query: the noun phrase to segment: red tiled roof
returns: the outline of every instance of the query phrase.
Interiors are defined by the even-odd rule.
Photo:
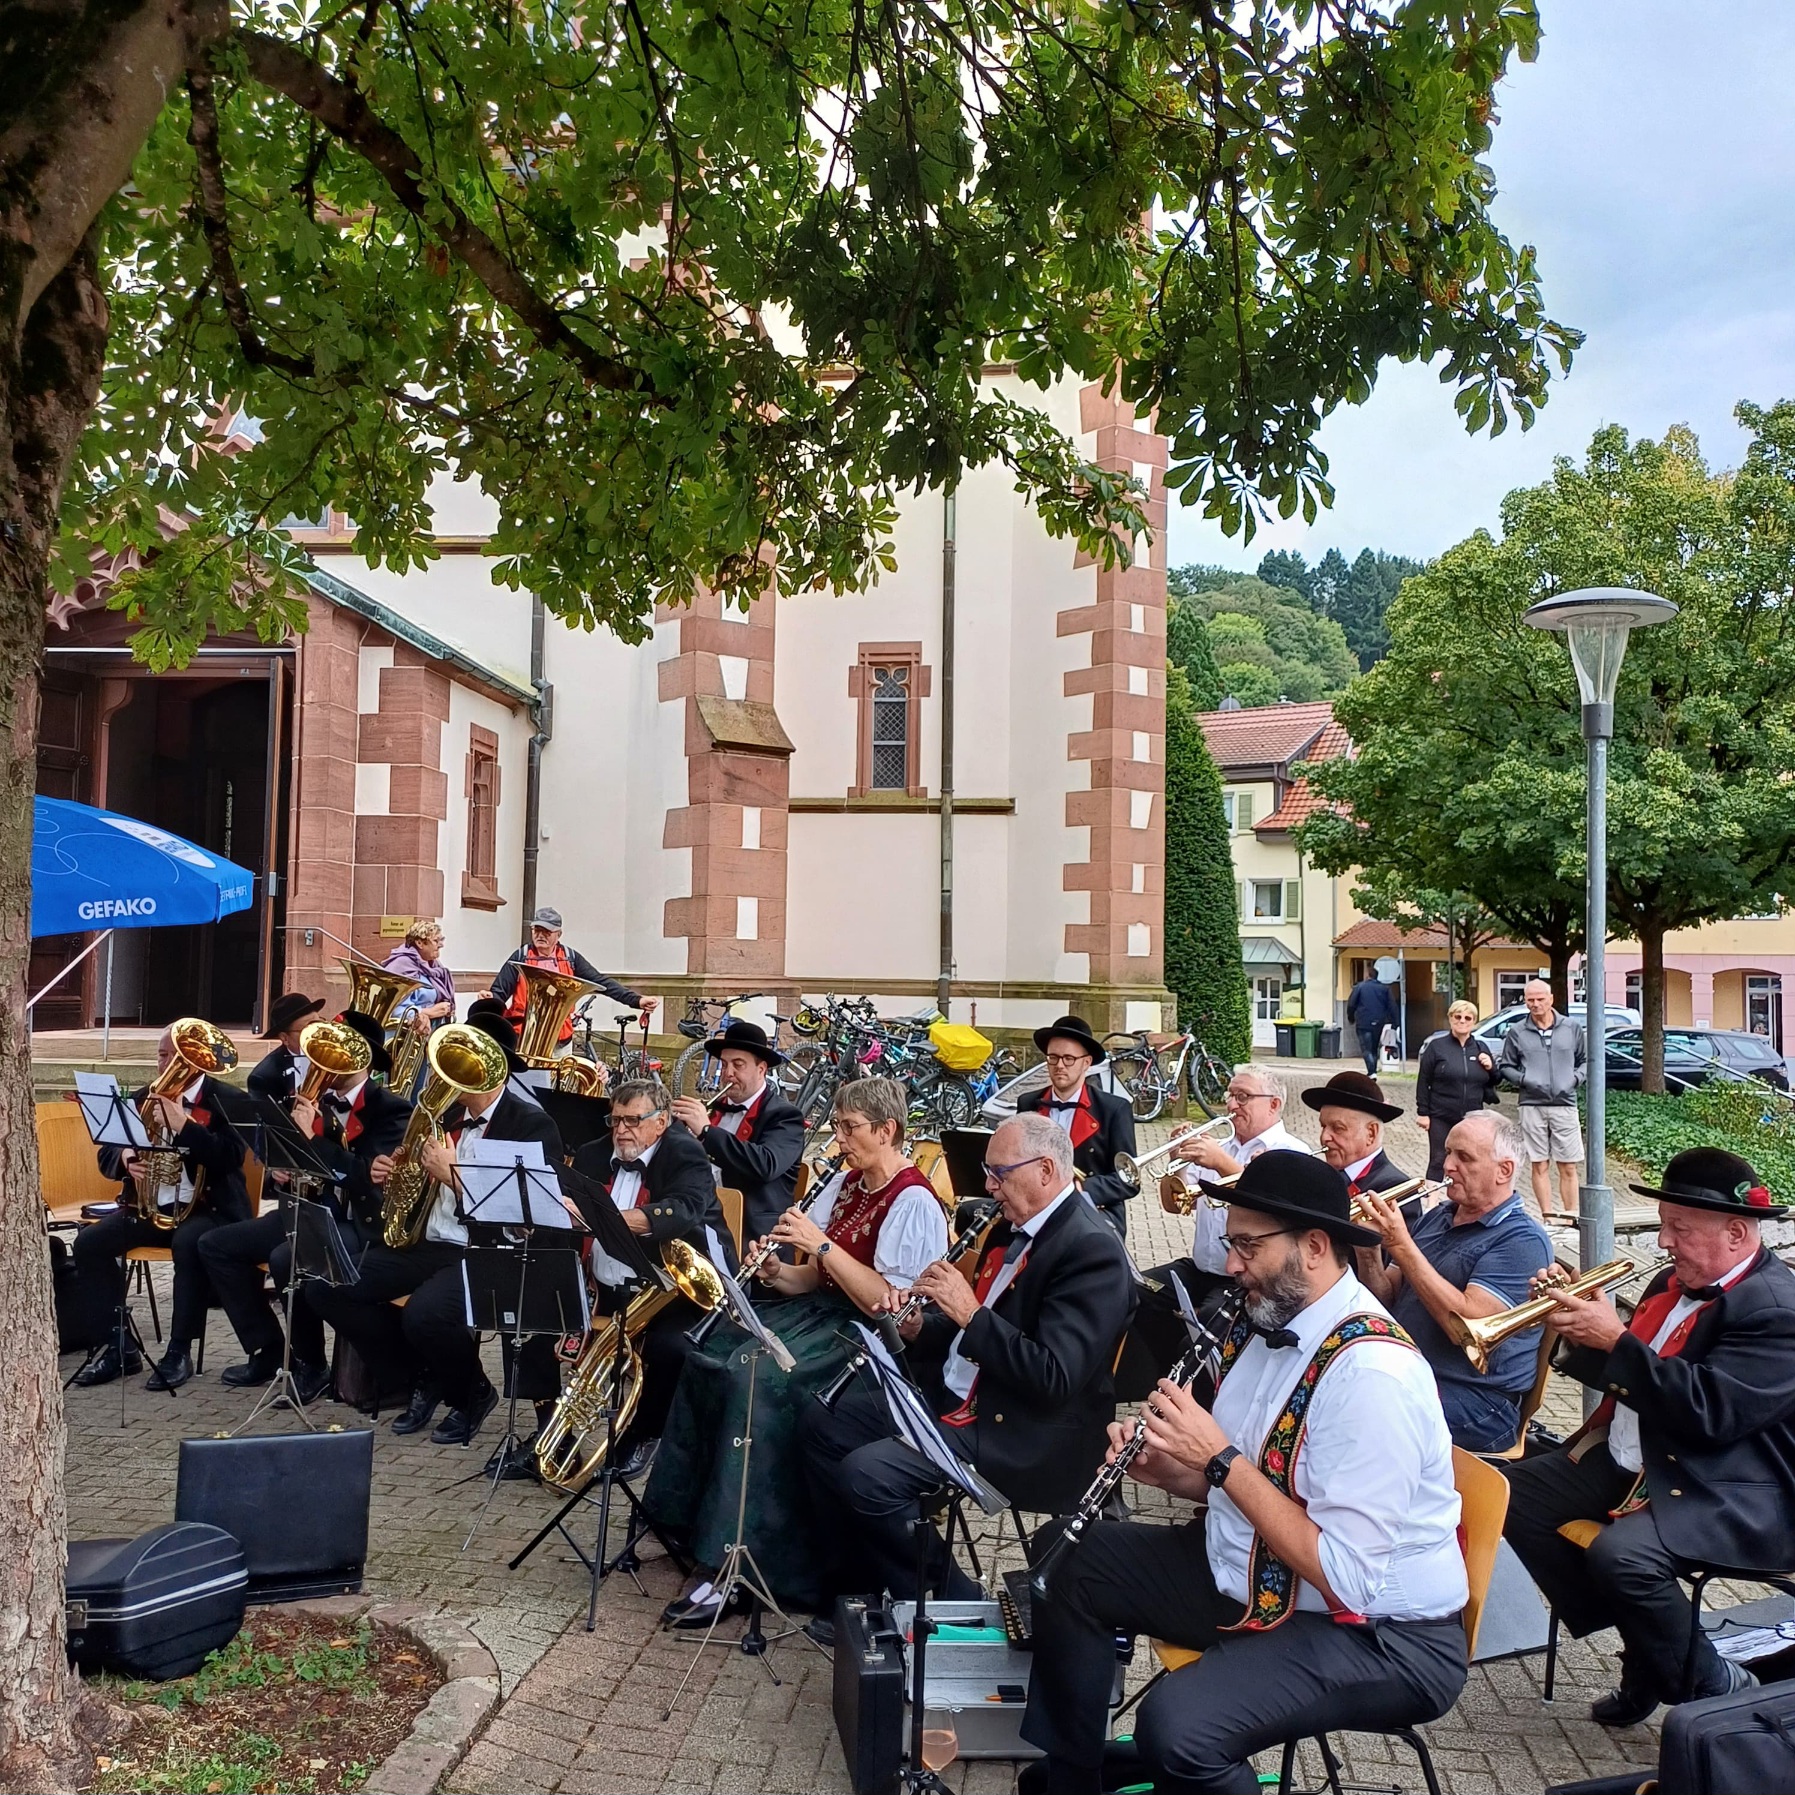
[[[1447,950],[1445,932],[1436,925],[1407,931],[1393,922],[1367,918],[1352,925],[1333,940],[1335,948],[1386,950],[1401,948],[1411,950],[1436,950],[1443,955]],[[1482,945],[1505,949],[1521,945],[1501,938]]]
[[[1225,777],[1232,768],[1283,764],[1303,757],[1305,751],[1333,722],[1331,703],[1284,704],[1201,713],[1198,718],[1211,753]]]
[[[1306,778],[1299,778],[1287,789],[1283,801],[1274,812],[1254,825],[1255,833],[1292,830],[1324,806],[1324,801],[1312,789]],[[1302,752],[1301,759],[1313,762],[1329,760],[1349,754],[1353,745],[1344,727],[1332,720],[1331,715],[1327,725],[1313,743]]]

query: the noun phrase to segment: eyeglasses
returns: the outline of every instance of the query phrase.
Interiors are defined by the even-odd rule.
[[[1226,1250],[1245,1261],[1252,1259],[1264,1242],[1282,1236],[1292,1235],[1296,1231],[1289,1229],[1281,1229],[1254,1234],[1221,1235],[1220,1242]]]
[[[985,1161],[983,1168],[984,1178],[988,1184],[998,1185],[1011,1173],[1025,1166],[1041,1162],[1041,1155],[1023,1161],[1006,1164],[993,1164]]]
[[[1251,1090],[1241,1090],[1230,1087],[1225,1091],[1225,1098],[1229,1101],[1242,1105],[1257,1100],[1270,1100],[1274,1093]]]
[[[1090,1062],[1091,1056],[1087,1053],[1048,1053],[1045,1057],[1046,1063],[1050,1065],[1067,1066]]]
[[[620,1115],[613,1112],[610,1119],[613,1132],[620,1131],[636,1133],[656,1119],[663,1112],[651,1111],[635,1116]]]

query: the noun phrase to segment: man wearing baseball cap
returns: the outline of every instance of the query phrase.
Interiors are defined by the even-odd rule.
[[[640,1011],[644,1026],[658,1002],[653,998],[646,999],[600,971],[578,951],[562,946],[563,916],[558,910],[545,906],[538,908],[531,921],[530,940],[512,953],[501,967],[486,995],[504,1004],[506,1015],[514,1028],[521,1024],[526,1005],[526,993],[518,968],[527,965],[594,982],[614,1003]],[[557,1044],[564,1049],[571,1042],[573,1031],[571,1014],[563,1025]]]
[[[1672,1262],[1649,1283],[1629,1324],[1604,1293],[1556,1296],[1555,1328],[1569,1346],[1560,1368],[1603,1395],[1603,1403],[1561,1450],[1504,1466],[1512,1491],[1504,1534],[1560,1618],[1576,1638],[1613,1625],[1623,1640],[1621,1687],[1592,1705],[1592,1718],[1609,1727],[1639,1724],[1662,1702],[1681,1701],[1692,1610],[1677,1577],[1679,1560],[1738,1569],[1788,1570],[1795,1523],[1795,1274],[1762,1244],[1761,1223],[1788,1215],[1742,1157],[1706,1146],[1673,1156],[1659,1185],[1632,1187],[1660,1204],[1659,1244]],[[1745,1668],[1720,1658],[1705,1633],[1696,1639],[1693,1697],[1741,1690],[1754,1680]],[[1557,1530],[1573,1520],[1598,1524],[1593,1541],[1578,1545]]]

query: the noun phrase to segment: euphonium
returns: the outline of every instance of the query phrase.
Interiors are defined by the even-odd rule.
[[[1488,1373],[1490,1352],[1505,1340],[1548,1321],[1555,1309],[1553,1297],[1542,1294],[1491,1316],[1471,1318],[1456,1315],[1449,1320],[1448,1331],[1479,1373]],[[1636,1273],[1654,1268],[1638,1266],[1626,1259],[1617,1259],[1584,1273],[1558,1289],[1562,1295],[1589,1295],[1627,1280]]]
[[[164,1231],[172,1231],[193,1212],[203,1193],[206,1178],[203,1166],[193,1173],[191,1195],[185,1203],[178,1201],[184,1172],[181,1156],[172,1146],[159,1099],[176,1097],[199,1076],[228,1072],[238,1064],[238,1053],[229,1037],[212,1023],[192,1016],[175,1021],[169,1029],[174,1054],[168,1066],[155,1075],[140,1106],[140,1115],[152,1148],[143,1158],[144,1176],[141,1183],[134,1182],[139,1215]],[[160,1200],[160,1192],[172,1189],[176,1197],[165,1207]]]
[[[300,1034],[301,1053],[309,1062],[295,1098],[316,1105],[328,1080],[335,1077],[368,1073],[373,1057],[367,1040],[355,1029],[337,1021],[318,1021],[307,1026]]]
[[[518,972],[525,994],[525,1009],[518,1027],[518,1053],[532,1068],[552,1068],[555,1063],[555,1052],[562,1030],[577,1005],[600,988],[594,983],[544,967],[521,964]]]
[[[415,1081],[424,1050],[425,1034],[406,1023],[394,1025],[393,1016],[399,1005],[411,996],[428,988],[424,982],[370,963],[345,958],[340,961],[350,981],[351,993],[348,1007],[373,1018],[386,1032],[391,1065],[387,1076],[389,1087],[403,1094]]]
[[[385,1245],[395,1249],[415,1244],[422,1236],[436,1186],[420,1164],[423,1146],[440,1136],[440,1120],[456,1100],[466,1095],[483,1095],[499,1089],[509,1076],[509,1064],[503,1050],[488,1034],[465,1024],[450,1024],[430,1035],[425,1049],[430,1073],[417,1099],[404,1136],[395,1154],[382,1197],[382,1229]]]
[[[621,1437],[636,1413],[641,1394],[642,1362],[636,1340],[655,1316],[682,1294],[704,1310],[715,1310],[723,1301],[723,1284],[712,1262],[678,1238],[661,1246],[662,1264],[674,1287],[645,1290],[632,1299],[621,1315],[593,1324],[553,1411],[534,1441],[535,1462],[544,1484],[571,1491],[588,1481],[601,1467],[610,1444]],[[618,1405],[608,1428],[605,1410],[615,1394]],[[625,1355],[620,1376],[619,1355]]]
[[[1117,1152],[1114,1162],[1114,1174],[1132,1190],[1138,1192],[1142,1187],[1146,1170],[1162,1160],[1169,1161],[1178,1148],[1190,1141],[1218,1129],[1231,1132],[1234,1124],[1228,1116],[1220,1116],[1201,1124],[1179,1130],[1160,1146],[1140,1156]]]
[[[606,1087],[595,1061],[579,1055],[571,1054],[567,1057],[555,1059],[549,1069],[551,1089],[588,1097],[602,1097]]]

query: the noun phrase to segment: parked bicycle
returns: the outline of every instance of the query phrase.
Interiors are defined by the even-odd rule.
[[[1189,1027],[1176,1035],[1139,1029],[1107,1037],[1104,1044],[1109,1053],[1109,1064],[1116,1082],[1130,1099],[1137,1121],[1155,1120],[1182,1087],[1207,1117],[1221,1115],[1233,1067],[1208,1050]]]

